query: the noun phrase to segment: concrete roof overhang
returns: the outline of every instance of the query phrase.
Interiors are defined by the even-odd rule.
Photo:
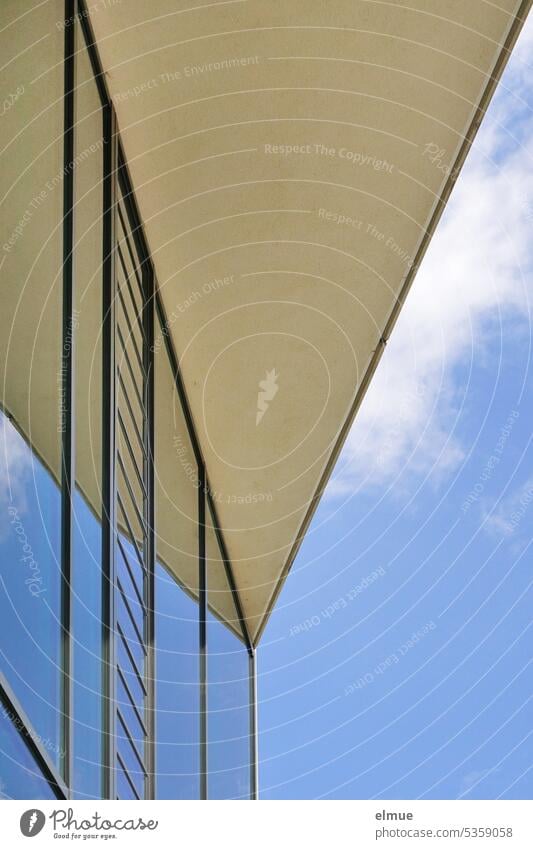
[[[514,42],[527,5],[513,0],[370,2],[303,0],[235,0],[195,4],[163,0],[151,4],[135,1],[95,8],[91,17],[171,331],[249,630],[257,641],[313,513]]]

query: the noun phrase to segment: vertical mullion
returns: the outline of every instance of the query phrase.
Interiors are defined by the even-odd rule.
[[[142,317],[144,326],[143,359],[145,374],[145,401],[147,437],[147,449],[145,461],[145,482],[147,491],[145,520],[147,529],[146,550],[146,592],[145,643],[147,651],[146,670],[147,699],[146,704],[146,722],[147,728],[146,759],[148,776],[146,797],[155,800],[155,725],[155,586],[155,526],[154,447],[154,320],[153,277],[152,270],[143,256],[142,276],[144,300]]]
[[[63,263],[61,385],[62,398],[61,491],[61,746],[63,753],[62,773],[65,784],[71,793],[72,775],[72,664],[73,656],[71,635],[72,625],[72,495],[74,486],[75,436],[73,401],[74,397],[74,346],[73,291],[74,163],[75,79],[75,47],[74,0],[65,0],[64,61],[64,130],[63,233]]]
[[[249,699],[250,709],[250,797],[253,801],[258,799],[258,738],[257,734],[258,730],[257,719],[257,663],[256,650],[252,649],[249,653],[249,688],[250,695]]]
[[[207,784],[208,772],[208,731],[207,678],[207,589],[205,521],[206,517],[205,496],[205,467],[201,464],[198,470],[199,483],[198,492],[199,565],[199,668],[200,696],[200,799],[208,799],[208,788]]]
[[[116,177],[116,138],[114,113],[111,104],[104,104],[103,109],[104,169],[103,180],[103,306],[102,329],[102,397],[102,572],[103,678],[103,742],[104,798],[112,799],[116,798],[116,736],[115,732],[116,682],[116,649],[115,645],[116,623],[115,594],[116,577],[115,569],[116,495],[115,464],[115,385],[116,377],[115,354],[115,286],[114,263],[114,228]]]

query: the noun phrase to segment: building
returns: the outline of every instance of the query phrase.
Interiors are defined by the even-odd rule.
[[[0,36],[4,61],[1,246],[2,300],[2,583],[0,590],[1,794],[14,798],[257,798],[256,654],[262,633],[519,31],[530,4],[513,0],[398,4],[338,1],[333,8],[316,0],[260,4],[255,0],[222,0],[193,8],[172,2],[46,0],[23,8],[14,0],[3,0]]]

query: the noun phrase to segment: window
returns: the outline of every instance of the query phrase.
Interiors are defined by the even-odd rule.
[[[208,589],[208,774],[208,798],[213,799],[245,799],[250,797],[250,658],[247,647],[243,641],[241,627],[213,526],[208,514],[206,533],[206,546]]]
[[[75,341],[75,414],[76,478],[72,518],[73,670],[73,791],[77,798],[102,797],[102,571],[101,566],[102,544],[101,509],[102,431],[102,277],[103,233],[102,214],[103,136],[102,109],[81,27],[77,21],[75,40],[75,95],[74,248],[74,306],[71,332]]]
[[[155,334],[155,395],[156,401],[155,454],[157,535],[156,603],[157,735],[157,798],[198,799],[200,794],[200,706],[198,598],[199,569],[198,548],[198,477],[197,466],[164,340],[160,331]]]
[[[158,564],[156,570],[156,589],[157,611],[156,619],[157,673],[156,701],[157,707],[157,799],[198,799],[200,794],[199,771],[200,767],[199,752],[199,652],[198,603],[186,593],[164,567]]]
[[[151,270],[135,237],[135,220],[129,201],[125,179],[118,180],[115,213],[115,338],[116,414],[115,421],[117,506],[115,607],[117,656],[116,701],[116,751],[119,798],[145,798],[153,792],[151,784],[151,719],[153,707],[152,635],[153,555],[153,462],[150,421],[152,413],[152,385],[151,336],[153,300],[151,296],[152,280]]]

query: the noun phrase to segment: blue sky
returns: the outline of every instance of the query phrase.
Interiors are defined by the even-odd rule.
[[[533,19],[525,26],[347,443],[263,638],[259,656],[261,798],[531,798],[533,792],[531,647],[533,487],[531,356],[531,305],[533,249]]]

